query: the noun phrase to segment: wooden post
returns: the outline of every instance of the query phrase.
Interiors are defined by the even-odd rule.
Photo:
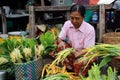
[[[41,6],[45,6],[44,0],[41,0]]]
[[[29,35],[30,33],[30,37],[35,37],[35,15],[34,6],[29,6],[29,20],[30,30]]]
[[[105,32],[105,5],[103,4],[101,5],[99,5],[99,38],[98,42],[102,42],[102,37]]]
[[[68,10],[66,13],[66,19],[69,20],[70,18],[70,12]]]
[[[2,33],[5,34],[7,33],[7,23],[6,18],[5,11],[2,7],[1,12],[2,24]]]

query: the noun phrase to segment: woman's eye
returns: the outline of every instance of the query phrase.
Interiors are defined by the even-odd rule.
[[[76,20],[80,20],[80,18],[76,17]]]
[[[71,21],[72,20],[76,19],[74,20],[80,20],[82,18],[78,17],[70,17]]]
[[[75,17],[71,17],[69,18],[73,20],[74,18]]]

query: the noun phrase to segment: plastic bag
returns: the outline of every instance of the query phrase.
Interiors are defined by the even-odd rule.
[[[81,3],[79,4],[88,5],[89,4],[89,0],[74,0],[73,3],[74,4]]]
[[[93,5],[97,4],[99,0],[89,0],[89,4],[92,5]]]
[[[100,1],[96,4],[110,4],[116,0],[98,0]]]

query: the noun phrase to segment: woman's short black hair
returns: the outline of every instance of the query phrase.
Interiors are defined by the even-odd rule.
[[[70,13],[76,11],[78,11],[83,18],[85,14],[85,10],[86,10],[84,6],[81,4],[75,4],[73,5],[72,5],[70,9]]]

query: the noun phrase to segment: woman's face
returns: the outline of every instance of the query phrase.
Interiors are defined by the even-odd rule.
[[[80,14],[79,12],[75,11],[76,12],[71,12],[70,15],[70,19],[75,28],[79,28],[82,23],[83,19],[83,18]]]

